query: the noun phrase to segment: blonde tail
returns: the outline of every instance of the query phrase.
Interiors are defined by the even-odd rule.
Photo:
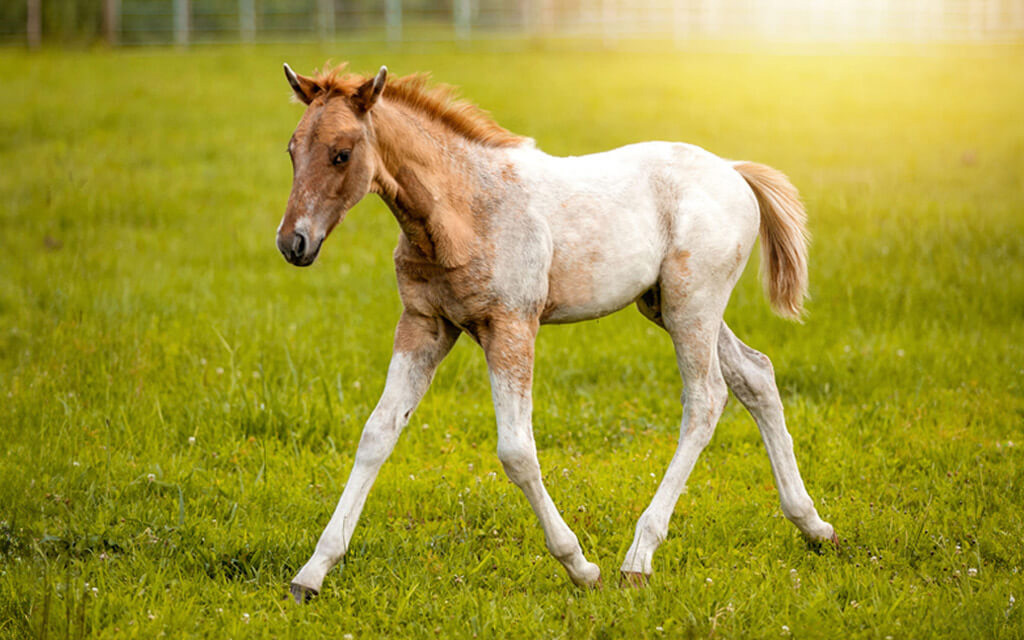
[[[760,231],[762,250],[761,274],[768,298],[775,312],[784,317],[799,320],[803,314],[803,302],[807,295],[808,278],[807,259],[807,245],[809,237],[806,227],[806,213],[796,188],[783,173],[765,165],[749,162],[738,162],[733,164],[734,169],[744,178],[755,194],[760,210]]]

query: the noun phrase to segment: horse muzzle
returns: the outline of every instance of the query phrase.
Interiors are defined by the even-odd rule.
[[[279,250],[287,261],[296,266],[304,267],[309,266],[316,260],[323,241],[323,236],[313,241],[304,230],[296,229],[290,233],[278,234],[276,243]]]

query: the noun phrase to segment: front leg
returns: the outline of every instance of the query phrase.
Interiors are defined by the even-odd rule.
[[[411,414],[427,390],[437,367],[458,338],[459,330],[442,318],[422,316],[404,312],[396,329],[394,349],[382,395],[363,430],[350,476],[330,521],[318,541],[315,552],[292,581],[291,591],[296,601],[301,603],[319,592],[326,573],[343,558],[370,489],[384,461],[388,458]]]
[[[547,547],[553,556],[562,563],[574,583],[581,586],[596,586],[600,580],[600,568],[584,557],[577,537],[562,518],[543,484],[532,429],[532,375],[534,356],[534,343],[538,326],[534,319],[492,321],[478,336],[487,358],[498,429],[497,454],[508,476],[523,492],[530,503],[543,528]]]

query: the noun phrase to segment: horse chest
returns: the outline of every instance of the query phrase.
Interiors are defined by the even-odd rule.
[[[495,297],[490,285],[492,279],[490,269],[476,262],[452,269],[426,262],[407,259],[396,255],[396,270],[400,297],[406,310],[425,316],[441,316],[462,327],[469,325],[491,314],[495,305]]]

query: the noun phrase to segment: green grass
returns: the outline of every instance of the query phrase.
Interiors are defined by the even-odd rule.
[[[733,637],[1014,637],[1024,637],[1024,388],[1024,49],[1011,47],[851,54],[560,51],[378,53],[353,59],[355,69],[430,70],[551,153],[580,154],[647,139],[694,141],[725,157],[759,160],[786,171],[806,196],[813,234],[810,317],[801,326],[771,316],[751,262],[725,317],[741,338],[773,357],[805,481],[822,514],[839,529],[841,549],[813,550],[782,516],[756,426],[733,400],[678,505],[648,590],[619,590],[615,577],[635,524],[675,448],[680,388],[669,340],[632,309],[597,322],[543,329],[538,343],[535,430],[548,489],[606,579],[602,592],[577,591],[550,556],[528,503],[500,471],[483,355],[465,337],[447,359],[371,494],[344,568],[328,574],[321,597],[305,608],[289,603],[286,584],[308,556],[345,482],[362,424],[380,392],[400,307],[389,257],[399,230],[382,203],[371,197],[350,213],[310,270],[288,267],[274,248],[274,233],[291,184],[285,144],[302,108],[290,102],[280,62],[306,72],[345,51],[311,46],[0,54],[0,549],[0,634],[18,637],[292,636]]]

